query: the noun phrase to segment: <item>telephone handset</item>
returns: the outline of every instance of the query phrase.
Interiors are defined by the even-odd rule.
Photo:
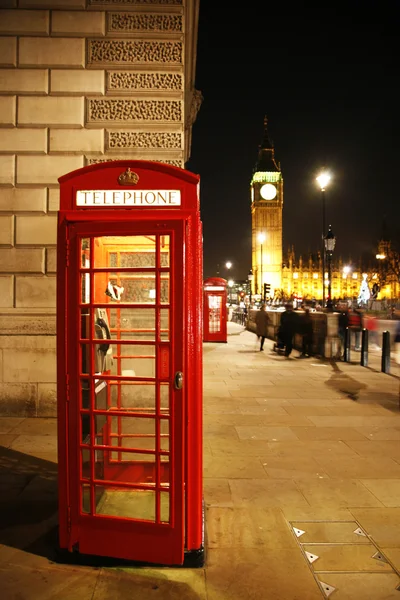
[[[96,372],[102,372],[110,370],[113,363],[112,347],[111,344],[106,342],[97,344],[97,361]],[[95,333],[98,340],[112,340],[106,309],[99,308],[97,311],[97,315],[95,323]]]
[[[107,339],[111,340],[111,335],[109,327],[107,322],[102,318],[98,317],[96,321],[96,334],[99,339]],[[107,353],[110,346],[110,344],[105,343],[103,344],[99,344],[99,348],[103,353]]]

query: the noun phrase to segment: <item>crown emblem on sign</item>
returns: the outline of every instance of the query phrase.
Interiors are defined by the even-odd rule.
[[[122,185],[135,185],[139,182],[139,178],[138,174],[130,170],[129,166],[126,171],[120,174],[118,178],[118,182]]]

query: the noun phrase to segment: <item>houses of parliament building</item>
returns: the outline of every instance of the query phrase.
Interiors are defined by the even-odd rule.
[[[265,117],[263,141],[259,147],[258,157],[250,184],[252,236],[252,272],[251,291],[253,295],[263,295],[264,284],[267,284],[267,297],[283,299],[319,300],[323,298],[322,277],[323,266],[321,250],[316,254],[305,257],[296,256],[293,246],[284,255],[282,246],[283,218],[283,179],[280,164],[275,160],[274,149],[267,131],[267,121]],[[377,268],[366,271],[362,268],[361,261],[357,264],[344,263],[342,259],[331,261],[331,298],[352,300],[358,297],[363,283],[367,282],[371,295],[378,299],[393,299],[399,297],[400,288],[398,278],[390,275],[384,278]],[[390,250],[390,241],[382,238],[377,247],[377,257],[386,258]],[[328,298],[328,269],[325,263],[324,267],[325,291],[325,298]]]

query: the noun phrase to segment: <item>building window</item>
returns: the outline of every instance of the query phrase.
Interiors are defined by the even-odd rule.
[[[298,279],[299,274],[296,272],[294,273],[293,274],[293,279]]]
[[[313,273],[313,279],[318,279],[318,273]]]

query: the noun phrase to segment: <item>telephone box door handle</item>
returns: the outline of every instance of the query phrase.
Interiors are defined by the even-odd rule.
[[[174,378],[174,383],[175,389],[179,390],[182,389],[183,385],[183,374],[181,371],[177,371]]]

